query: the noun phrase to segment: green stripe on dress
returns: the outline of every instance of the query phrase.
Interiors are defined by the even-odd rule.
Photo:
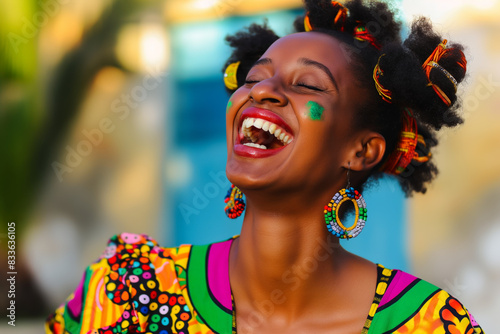
[[[92,276],[94,272],[90,267],[87,267],[85,274],[85,281],[82,288],[83,289],[82,294],[81,308],[79,316],[80,318],[77,322],[70,316],[70,312],[68,311],[67,302],[66,307],[64,311],[63,317],[64,321],[64,326],[65,330],[69,333],[81,333],[82,321],[84,316],[86,301],[88,294],[88,289]],[[75,297],[73,294],[73,298]]]
[[[211,297],[209,291],[207,279],[207,268],[206,268],[209,244],[202,246],[192,246],[187,269],[187,285],[189,296],[194,308],[205,324],[215,332],[224,334],[231,333],[232,323],[232,315],[227,313],[216,304]]]
[[[377,311],[372,322],[368,334],[374,334],[389,333],[403,325],[415,315],[420,309],[439,289],[435,286],[423,280],[419,280],[411,289],[403,294],[396,302],[380,311]]]

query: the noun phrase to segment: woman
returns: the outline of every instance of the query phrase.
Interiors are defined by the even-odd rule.
[[[436,175],[438,169],[432,163],[430,149],[437,143],[432,133],[444,126],[458,125],[456,87],[466,75],[466,61],[460,45],[447,45],[423,18],[414,23],[409,37],[403,44],[399,38],[400,27],[385,4],[371,1],[368,6],[357,0],[344,4],[328,1],[306,1],[307,14],[295,22],[297,33],[279,38],[265,26],[254,26],[227,39],[235,50],[225,66],[225,84],[232,95],[227,106],[227,176],[234,185],[228,193],[226,212],[231,219],[241,214],[245,206],[241,193],[247,198],[242,234],[230,240],[203,246],[184,245],[178,248],[161,248],[146,236],[125,233],[112,238],[100,260],[89,267],[75,293],[48,319],[47,332],[92,333],[137,332],[172,333],[368,333],[482,333],[481,329],[465,308],[445,291],[401,271],[387,269],[345,251],[339,244],[339,238],[351,238],[360,233],[366,219],[366,208],[360,192],[366,181],[386,173],[396,175],[406,193],[425,192],[427,183]],[[343,224],[345,203],[352,203],[356,218],[354,224]]]

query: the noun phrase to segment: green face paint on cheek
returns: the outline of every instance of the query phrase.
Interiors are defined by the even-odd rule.
[[[309,112],[308,113],[309,118],[312,120],[321,120],[323,115],[324,107],[319,104],[318,103],[313,101],[308,101],[310,102],[307,102],[306,106]]]
[[[226,108],[226,112],[227,114],[229,110],[233,104],[233,102],[231,101],[229,101]]]

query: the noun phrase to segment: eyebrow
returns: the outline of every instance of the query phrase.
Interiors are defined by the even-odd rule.
[[[298,62],[303,65],[308,66],[312,66],[324,72],[330,79],[332,83],[335,87],[338,92],[338,86],[336,81],[330,70],[324,65],[323,64],[308,58],[300,58]],[[261,58],[255,62],[253,66],[262,65],[268,65],[272,64],[272,60],[269,58]]]
[[[336,81],[330,70],[324,65],[323,64],[308,58],[301,58],[300,57],[299,62],[300,63],[307,66],[312,66],[317,68],[324,72],[330,79],[332,83],[335,87],[338,92],[338,86]]]
[[[262,58],[258,60],[254,63],[253,67],[254,66],[261,65],[268,65],[272,64],[272,60],[269,58]]]

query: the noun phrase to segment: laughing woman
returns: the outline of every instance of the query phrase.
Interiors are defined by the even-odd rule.
[[[48,319],[46,331],[56,333],[328,333],[482,333],[481,328],[460,302],[441,289],[402,271],[385,268],[348,252],[340,246],[339,239],[354,237],[361,232],[367,218],[366,204],[361,194],[364,183],[385,174],[396,175],[405,193],[425,192],[427,183],[437,174],[430,150],[437,144],[433,134],[444,126],[451,127],[460,123],[456,91],[466,72],[466,61],[460,45],[448,43],[435,33],[427,19],[418,19],[405,42],[400,41],[400,26],[385,3],[352,1],[344,5],[330,1],[306,1],[306,14],[295,22],[296,33],[280,38],[265,26],[252,25],[249,29],[227,38],[234,50],[225,67],[225,84],[232,94],[227,107],[227,176],[234,186],[228,191],[226,213],[231,219],[245,213],[241,235],[226,241],[203,246],[184,245],[177,248],[162,248],[145,235],[122,234],[112,238],[100,259],[88,268],[77,291]],[[344,214],[347,206],[354,207],[354,222],[348,222]]]

